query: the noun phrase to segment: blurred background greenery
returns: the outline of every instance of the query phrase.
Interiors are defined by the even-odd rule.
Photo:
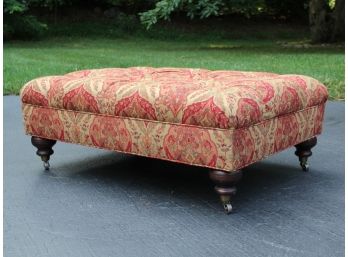
[[[298,73],[316,77],[328,86],[331,99],[343,99],[344,93],[344,0],[165,0],[159,1],[119,0],[4,0],[4,94],[18,94],[20,87],[27,81],[38,76],[60,74],[75,70],[108,67],[150,66],[161,67],[166,66],[217,69],[266,71],[281,73]]]

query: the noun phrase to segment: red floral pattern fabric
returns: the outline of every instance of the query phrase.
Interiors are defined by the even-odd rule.
[[[224,71],[213,71],[193,69],[178,69],[130,68],[128,69],[109,69],[80,71],[61,76],[55,76],[39,78],[27,83],[21,91],[22,109],[26,133],[40,137],[178,162],[228,171],[234,171],[321,133],[325,102],[327,98],[327,90],[320,82],[308,77],[296,75],[280,75],[268,73]]]
[[[73,72],[62,76],[51,76],[35,79],[27,83],[21,91],[21,98],[23,103],[55,108],[124,117],[136,118],[205,127],[229,129],[246,127],[261,121],[321,104],[327,100],[327,91],[324,85],[312,78],[298,75],[280,75],[271,73],[255,72],[223,71],[212,71],[201,69],[137,67],[133,68],[116,68],[89,70]]]

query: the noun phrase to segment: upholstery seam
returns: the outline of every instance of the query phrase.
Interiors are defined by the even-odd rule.
[[[176,123],[164,121],[150,120],[138,118],[118,116],[105,114],[88,112],[82,111],[71,110],[53,107],[47,106],[42,106],[25,103],[22,102],[22,108],[25,106],[30,106],[36,108],[47,109],[77,113],[92,115],[104,117],[111,117],[115,118],[122,119],[137,121],[141,121],[145,122],[154,123],[167,124],[175,126],[196,128],[205,129],[211,130],[226,131],[245,130],[252,127],[261,125],[264,123],[274,119],[284,117],[303,112],[307,111],[311,109],[317,108],[321,106],[326,104],[326,101],[323,103],[309,107],[306,108],[295,112],[292,112],[284,114],[260,121],[260,122],[249,125],[251,126],[246,126],[238,128],[231,128],[225,129],[221,128],[207,127],[188,124],[182,123]]]

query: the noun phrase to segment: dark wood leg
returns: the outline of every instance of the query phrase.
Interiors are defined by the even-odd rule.
[[[53,140],[32,136],[31,139],[32,144],[38,149],[36,153],[37,155],[41,157],[41,159],[44,163],[44,166],[45,170],[49,170],[50,165],[49,164],[50,154],[51,156],[54,152],[52,149],[53,145],[57,142],[54,140]]]
[[[309,157],[312,155],[311,147],[312,149],[317,143],[317,138],[315,137],[312,138],[303,142],[299,144],[295,145],[296,149],[295,154],[296,155],[299,157],[300,164],[302,168],[303,171],[307,171],[309,170],[309,166],[307,162]]]
[[[211,180],[215,183],[215,190],[218,194],[219,195],[225,211],[228,214],[232,212],[232,210],[231,197],[235,195],[237,191],[236,184],[241,180],[242,176],[242,172],[241,170],[230,172],[223,171],[219,170],[211,170],[209,175]]]

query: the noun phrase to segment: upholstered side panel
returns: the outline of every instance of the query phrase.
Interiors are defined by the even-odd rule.
[[[26,133],[31,135],[78,144],[150,157],[188,164],[230,171],[236,170],[266,157],[267,156],[315,136],[321,132],[324,109],[324,105],[315,106],[301,111],[261,122],[250,127],[238,129],[216,129],[146,120],[111,116],[43,107],[23,103],[22,108]]]
[[[30,105],[24,103],[23,109],[25,128],[27,134],[89,146],[129,153],[150,157],[174,161],[189,164],[231,170],[232,130],[210,129],[185,125],[180,125],[144,120],[94,114],[74,111],[70,111]]]
[[[325,104],[322,104],[294,113],[281,116],[268,120],[262,122],[250,127],[242,129],[233,130],[232,167],[234,171],[257,161],[269,157],[268,156],[295,145],[321,133],[325,106]]]

